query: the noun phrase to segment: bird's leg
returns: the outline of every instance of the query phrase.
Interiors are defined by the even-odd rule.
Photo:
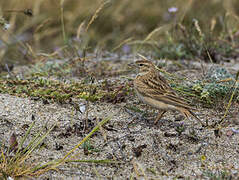
[[[162,117],[166,112],[165,110],[161,110],[163,111],[159,111],[159,113],[155,121],[154,120],[154,124],[158,124],[157,123]]]

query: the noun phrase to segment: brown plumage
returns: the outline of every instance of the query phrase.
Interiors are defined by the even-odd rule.
[[[190,110],[196,110],[190,106],[190,105],[186,103],[184,99],[178,96],[176,92],[171,88],[165,78],[161,76],[159,72],[155,67],[153,63],[146,59],[142,60],[139,60],[135,62],[139,70],[139,72],[137,76],[134,81],[134,87],[137,95],[141,101],[159,110],[159,113],[157,118],[154,123],[156,124],[167,110],[175,110],[179,111],[187,118],[192,117],[196,119],[202,124],[203,124],[200,119],[196,117],[196,115]]]

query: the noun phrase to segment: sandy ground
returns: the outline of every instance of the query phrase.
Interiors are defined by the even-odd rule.
[[[82,146],[78,148],[77,153],[80,153],[77,159],[109,159],[121,162],[120,164],[112,164],[68,163],[60,166],[58,171],[50,171],[38,178],[41,179],[152,179],[171,179],[175,178],[204,179],[210,179],[210,177],[226,177],[239,178],[238,170],[239,166],[239,133],[238,135],[239,124],[238,103],[233,106],[227,119],[229,123],[227,127],[220,130],[221,135],[218,138],[215,134],[214,129],[202,127],[193,119],[189,120],[184,119],[181,115],[176,112],[168,112],[157,125],[153,125],[153,119],[156,114],[152,109],[148,110],[148,116],[144,116],[140,113],[135,112],[125,107],[134,106],[146,112],[146,106],[138,102],[136,97],[130,96],[126,102],[115,104],[100,102],[90,103],[88,119],[90,130],[101,120],[111,116],[110,121],[104,126],[103,130],[98,132],[89,139],[93,150],[86,152]],[[36,123],[31,132],[31,136],[35,135],[43,126],[45,131],[55,124],[57,125],[50,133],[44,141],[44,144],[33,153],[33,157],[35,163],[50,161],[62,157],[85,137],[87,133],[83,131],[83,123],[85,116],[85,112],[81,113],[76,111],[71,105],[53,103],[45,104],[40,100],[34,100],[30,98],[22,98],[11,96],[7,94],[0,94],[0,141],[7,145],[11,134],[15,132],[18,140],[25,135],[27,128],[32,122],[33,115]],[[199,104],[197,115],[204,121],[208,120],[210,124],[221,119],[224,112],[219,112],[214,109],[202,108]],[[75,99],[74,101],[82,107],[87,103],[83,100]],[[179,133],[181,127],[184,127],[184,131]]]

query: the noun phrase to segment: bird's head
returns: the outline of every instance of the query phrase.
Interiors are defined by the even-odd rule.
[[[142,75],[146,74],[151,71],[154,70],[155,67],[154,67],[153,63],[148,60],[144,60],[144,59],[142,60],[138,60],[135,62],[136,68],[137,66],[138,72],[141,76]]]
[[[133,63],[127,64],[131,67],[136,68],[139,75],[144,75],[151,71],[155,70],[155,67],[153,63],[145,57],[142,55],[138,54],[139,57],[140,55],[141,59],[136,61]]]

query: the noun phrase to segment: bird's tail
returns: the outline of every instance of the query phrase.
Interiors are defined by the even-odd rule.
[[[189,109],[181,108],[179,109],[182,114],[187,118],[191,117],[196,119],[197,121],[201,123],[202,126],[205,126],[203,122],[191,111]]]

